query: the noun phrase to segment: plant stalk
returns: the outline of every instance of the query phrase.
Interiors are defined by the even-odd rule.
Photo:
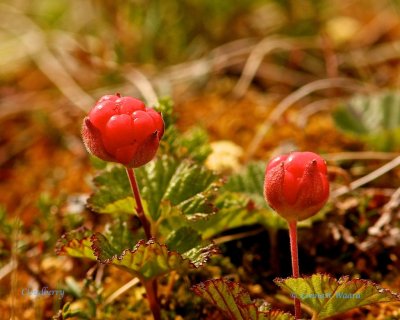
[[[133,168],[127,168],[126,169],[127,173],[134,196],[136,203],[136,211],[144,229],[147,240],[150,240],[152,237],[150,223],[146,217],[144,211],[142,203],[139,189]],[[147,297],[154,319],[155,320],[161,320],[161,311],[157,295],[157,278],[149,281],[143,281],[146,291]]]
[[[297,240],[297,220],[292,220],[294,221],[288,221],[289,232],[290,242],[291,260],[292,264],[292,273],[294,278],[298,278],[300,276],[299,273],[298,251]],[[301,309],[300,300],[296,297],[294,297],[295,317],[295,319],[300,319],[301,317]]]
[[[152,238],[150,224],[144,213],[143,206],[141,200],[140,192],[137,183],[135,175],[134,170],[133,168],[129,168],[127,167],[126,169],[127,173],[134,196],[136,203],[136,210],[145,232],[147,240],[149,240]]]
[[[157,281],[158,280],[154,279],[149,281],[144,281],[147,297],[148,301],[150,305],[150,308],[152,312],[154,320],[161,320],[161,310],[158,302],[157,293]]]

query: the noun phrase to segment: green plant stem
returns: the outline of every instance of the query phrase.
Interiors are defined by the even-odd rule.
[[[144,213],[144,211],[142,203],[139,189],[133,168],[127,168],[126,169],[127,173],[134,196],[136,203],[136,210],[145,232],[147,240],[149,240],[152,238],[150,224]],[[152,313],[155,320],[161,320],[161,311],[157,295],[157,278],[149,281],[143,281],[146,290],[147,296]]]
[[[135,175],[134,170],[133,168],[129,168],[127,167],[126,169],[127,173],[134,196],[136,203],[136,210],[145,232],[147,240],[149,240],[152,238],[150,224],[144,213],[143,206],[141,200],[140,192],[137,183]]]
[[[290,242],[291,260],[292,264],[292,271],[294,279],[299,277],[299,267],[298,256],[297,235],[297,222],[298,221],[294,220],[292,221],[288,221],[289,232]],[[295,297],[294,299],[295,313],[295,319],[300,319],[301,317],[301,308],[300,301],[299,299]]]

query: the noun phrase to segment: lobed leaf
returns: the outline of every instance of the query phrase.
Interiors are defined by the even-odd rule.
[[[138,217],[126,214],[124,215],[115,215],[110,223],[105,226],[104,234],[113,247],[114,247],[120,252],[134,244],[145,237],[144,231],[141,227],[141,223]]]
[[[291,320],[295,318],[291,315],[280,311],[261,310],[264,308],[257,308],[256,304],[251,299],[247,290],[243,288],[240,284],[223,279],[214,279],[212,280],[208,280],[192,287],[194,293],[203,298],[217,307],[230,319],[241,320]]]
[[[69,255],[75,257],[83,257],[91,259],[96,261],[96,257],[93,252],[91,248],[92,243],[91,243],[90,239],[92,235],[91,231],[84,227],[82,227],[65,234],[57,241],[55,249],[56,254],[61,255]]]
[[[207,262],[211,255],[218,253],[217,249],[213,243],[203,244],[199,242],[195,248],[186,249],[181,241],[171,239],[171,242],[180,252],[169,250],[167,246],[160,244],[153,240],[146,241],[140,240],[133,249],[126,249],[121,252],[113,246],[105,236],[99,233],[92,234],[88,229],[82,229],[68,233],[61,238],[56,249],[57,254],[67,254],[76,257],[83,257],[98,261],[104,264],[112,264],[128,271],[141,279],[146,280],[154,278],[175,270],[181,271],[200,267]],[[189,230],[178,232],[179,236],[174,237],[177,239],[181,238]]]
[[[215,197],[216,188],[218,185],[217,178],[213,173],[202,166],[188,160],[178,161],[169,156],[164,156],[146,165],[135,170],[136,175],[145,207],[146,212],[155,222],[160,217],[161,211],[160,207],[162,202],[168,201],[174,206],[179,206],[183,213],[189,217],[195,217],[208,214],[215,211],[212,202]],[[120,167],[115,167],[108,171],[105,171],[94,179],[96,189],[93,195],[89,198],[88,203],[93,210],[100,213],[116,213],[118,214],[133,213],[135,209],[135,204],[127,176],[124,168]]]
[[[293,297],[295,296],[314,311],[314,315],[320,319],[325,319],[352,309],[375,303],[400,301],[400,295],[383,288],[372,282],[367,280],[356,279],[350,280],[348,276],[342,277],[338,280],[326,274],[313,274],[312,276],[301,278],[297,278],[275,279],[275,283],[287,292]]]
[[[95,191],[88,200],[88,206],[93,210],[99,213],[118,214],[130,214],[134,213],[135,206],[135,202],[132,196],[132,193],[127,175],[124,168],[115,166],[111,170],[105,171],[95,177],[93,181],[96,188]]]

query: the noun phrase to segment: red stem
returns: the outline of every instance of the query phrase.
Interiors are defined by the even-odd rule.
[[[126,170],[129,178],[130,183],[135,199],[137,208],[136,209],[139,218],[141,222],[145,232],[147,240],[150,240],[152,237],[150,229],[150,224],[144,213],[143,206],[141,200],[140,192],[137,183],[135,175],[134,170],[133,168],[128,168],[127,166]]]
[[[292,269],[293,277],[297,279],[300,275],[299,274],[298,249],[297,242],[297,221],[295,220],[293,221],[288,221],[289,232],[290,240],[291,260],[292,264]],[[300,319],[301,317],[301,310],[300,301],[299,299],[295,297],[294,299],[295,313],[295,319]]]
[[[145,281],[145,287],[147,295],[147,299],[148,299],[153,316],[154,320],[161,320],[161,310],[158,302],[157,293],[157,281],[158,280],[154,279],[149,281]]]
[[[152,238],[150,224],[144,213],[143,207],[142,203],[139,189],[133,168],[128,168],[127,166],[126,170],[135,199],[136,203],[136,210],[145,232],[147,240],[149,240]],[[157,291],[157,279],[152,279],[154,280],[144,281],[144,285],[146,290],[147,296],[154,319],[155,320],[161,320],[161,311],[160,306],[158,302]]]

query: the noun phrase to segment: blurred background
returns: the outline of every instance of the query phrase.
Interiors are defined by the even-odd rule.
[[[348,181],[354,180],[396,158],[400,150],[400,0],[217,0],[132,0],[122,1],[100,0],[2,0],[0,4],[0,281],[0,314],[12,314],[13,306],[24,306],[26,311],[17,313],[20,319],[46,318],[45,313],[58,308],[49,302],[16,301],[10,289],[10,282],[42,281],[40,274],[56,269],[67,261],[53,257],[52,247],[62,231],[83,224],[80,215],[62,215],[62,211],[79,212],[90,189],[87,177],[95,172],[80,138],[81,121],[87,112],[102,95],[117,93],[138,97],[154,106],[159,98],[169,98],[174,105],[179,129],[184,132],[196,126],[206,131],[214,151],[206,163],[210,168],[227,173],[238,171],[243,164],[253,160],[267,161],[272,154],[297,149],[324,153],[328,161],[358,158],[374,161],[352,164]],[[381,188],[381,206],[390,198],[400,181],[399,172],[395,170],[393,174],[379,180],[374,187]],[[21,251],[25,254],[16,258],[17,252]],[[335,172],[340,176],[344,174],[339,169]]]

